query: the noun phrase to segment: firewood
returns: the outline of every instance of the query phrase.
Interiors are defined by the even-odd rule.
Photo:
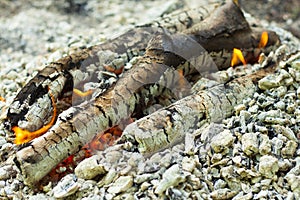
[[[138,62],[129,70],[123,73],[121,78],[104,92],[98,94],[93,98],[78,105],[71,107],[59,115],[57,121],[48,132],[26,144],[17,152],[15,162],[22,172],[26,184],[32,185],[39,181],[53,168],[68,156],[77,152],[98,133],[102,132],[143,109],[158,97],[165,95],[177,99],[187,97],[179,102],[186,103],[186,109],[195,110],[194,114],[195,119],[214,118],[219,119],[222,109],[226,110],[226,117],[231,113],[231,107],[239,102],[245,96],[253,94],[247,90],[253,91],[253,80],[239,80],[225,87],[228,94],[220,93],[220,97],[214,95],[215,92],[221,92],[223,88],[217,87],[213,88],[208,92],[186,97],[190,92],[190,84],[194,73],[203,74],[230,67],[231,52],[233,47],[242,48],[247,55],[245,60],[249,61],[263,51],[267,52],[280,42],[275,33],[269,31],[270,39],[266,48],[258,48],[258,41],[263,30],[253,31],[249,26],[238,6],[230,0],[224,4],[211,10],[203,20],[198,16],[198,22],[194,24],[189,23],[171,26],[166,25],[167,30],[176,27],[176,33],[162,29],[148,29],[153,25],[147,25],[146,30],[142,27],[132,30],[109,42],[61,59],[47,67],[28,83],[15,99],[8,114],[9,126],[18,126],[20,121],[26,122],[23,128],[35,129],[42,126],[45,122],[41,121],[35,121],[27,122],[26,115],[29,110],[34,111],[38,108],[44,107],[38,102],[47,102],[51,108],[51,101],[48,94],[44,89],[49,86],[51,94],[57,99],[63,91],[68,90],[81,81],[89,81],[89,78],[80,80],[80,65],[84,62],[87,66],[91,63],[99,62],[95,55],[100,52],[106,50],[117,53],[117,57],[121,54],[126,54],[125,58],[129,60],[131,56],[125,53],[133,49],[146,50],[145,54],[138,58]],[[140,151],[144,153],[155,151],[156,147],[151,147],[152,143],[143,144],[145,137],[151,138],[153,134],[162,134],[153,127],[153,133],[150,127],[145,136],[141,136],[137,132],[134,137],[140,144]],[[168,125],[172,126],[170,113],[181,115],[188,120],[187,114],[182,112],[175,106],[173,111],[167,110],[162,112],[169,119],[160,119]],[[178,133],[181,139],[185,129],[177,123],[178,131],[175,135],[170,135],[169,142],[160,141],[162,146],[173,144]],[[47,119],[47,113],[42,111],[42,116],[31,113],[36,118]],[[181,80],[179,69],[185,78],[179,88],[177,84]],[[196,125],[198,121],[192,120],[188,127]],[[220,105],[216,111],[211,111],[212,107]],[[165,139],[164,133],[157,138]],[[29,95],[34,92],[40,96]],[[189,101],[194,97],[198,101]],[[137,127],[136,131],[140,131],[142,127]],[[221,15],[220,19],[216,20],[217,15]],[[25,109],[16,112],[20,107]],[[81,71],[84,75],[87,71]],[[185,19],[189,19],[188,14]],[[235,99],[233,101],[226,98]]]
[[[184,139],[186,133],[199,128],[206,123],[219,122],[223,119],[231,116],[234,112],[234,107],[242,103],[245,98],[251,98],[256,91],[256,84],[258,80],[275,71],[274,65],[273,65],[249,75],[235,79],[228,83],[215,86],[206,90],[199,91],[198,93],[188,96],[167,107],[157,111],[128,125],[125,129],[119,143],[124,143],[127,141],[137,145],[138,151],[146,156],[174,145]]]

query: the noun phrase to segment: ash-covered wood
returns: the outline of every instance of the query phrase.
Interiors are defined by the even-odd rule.
[[[116,58],[124,56],[124,63],[128,62],[133,56],[127,52],[137,51],[139,55],[146,47],[146,52],[131,69],[124,73],[117,83],[112,85],[105,91],[100,93],[90,100],[68,109],[60,114],[54,126],[44,135],[35,139],[17,152],[15,161],[21,170],[26,184],[32,185],[40,180],[53,168],[68,156],[79,151],[82,146],[88,142],[98,133],[118,124],[121,120],[126,119],[150,105],[157,98],[163,95],[173,99],[179,99],[188,95],[193,74],[197,72],[201,74],[205,71],[212,72],[229,67],[233,47],[245,49],[247,60],[255,59],[263,49],[257,48],[262,30],[254,31],[250,28],[237,5],[231,1],[227,1],[224,5],[214,6],[209,5],[210,12],[196,16],[190,16],[185,12],[186,23],[182,23],[182,18],[164,26],[168,29],[152,29],[150,25],[132,30],[111,41],[61,59],[47,67],[28,83],[15,99],[8,113],[8,126],[20,126],[24,129],[35,130],[47,122],[48,114],[51,109],[51,102],[45,88],[49,86],[51,92],[55,98],[60,97],[66,90],[70,90],[80,82],[88,81],[94,76],[88,73],[88,66],[100,62],[96,55],[106,50],[117,54]],[[230,98],[237,99],[232,103],[228,96],[222,92],[219,97],[215,92],[221,92],[222,88],[212,88],[210,92],[200,92],[195,96],[190,96],[180,101],[189,109],[195,109],[194,123],[187,127],[193,126],[203,119],[214,117],[218,120],[222,114],[215,115],[217,111],[227,110],[225,116],[230,116],[233,106],[242,100],[243,94],[252,95],[248,90],[252,91],[254,86],[252,80],[242,80],[232,83],[226,90]],[[174,143],[175,138],[181,139],[185,128],[180,128],[168,140],[172,142],[157,141],[162,135],[158,135],[154,143],[142,144],[146,137],[151,138],[153,133],[162,133],[149,125],[153,122],[150,121],[144,136],[132,133],[137,141],[140,142],[140,151],[145,154]],[[270,39],[264,51],[268,52],[273,46],[278,44],[279,40],[275,33],[269,31]],[[169,117],[167,125],[172,126],[173,121],[167,113],[171,111],[164,111]],[[178,83],[183,80],[178,71],[179,69],[185,77],[182,85]],[[83,73],[82,79],[78,78],[78,73]],[[39,96],[32,96],[33,92],[40,94]],[[190,120],[183,117],[179,124],[184,120]],[[172,27],[177,27],[175,31],[171,31]],[[216,20],[217,15],[221,15],[220,19]],[[155,116],[154,121],[161,119]],[[214,105],[218,108],[213,112]],[[135,131],[142,130],[139,126]],[[175,113],[177,108],[176,104],[174,105]],[[35,120],[41,118],[46,121]],[[103,70],[100,65],[98,70]],[[190,101],[194,97],[196,101]],[[169,34],[166,30],[170,30]]]
[[[258,80],[275,71],[275,66],[262,69],[255,73],[234,80],[225,84],[221,84],[189,96],[182,99],[171,105],[157,111],[128,125],[123,132],[121,140],[123,142],[129,141],[134,144],[136,144],[139,152],[148,155],[150,155],[158,151],[173,145],[183,140],[186,133],[199,128],[206,123],[218,122],[230,116],[234,113],[234,107],[242,103],[245,98],[251,98],[256,90],[256,84]]]

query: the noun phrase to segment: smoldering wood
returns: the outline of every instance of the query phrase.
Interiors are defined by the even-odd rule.
[[[98,63],[105,62],[98,57],[99,52],[108,51],[116,53],[119,56],[124,58],[124,64],[129,61],[132,57],[142,54],[145,50],[149,41],[153,36],[154,33],[164,30],[171,33],[180,32],[198,23],[209,16],[209,14],[222,4],[216,3],[190,10],[183,10],[160,18],[152,23],[141,26],[131,30],[121,35],[102,44],[90,47],[62,58],[56,61],[51,63],[42,70],[24,86],[15,98],[8,111],[6,125],[8,129],[16,125],[27,130],[32,131],[36,130],[46,124],[47,120],[41,121],[40,118],[44,119],[51,118],[49,110],[51,107],[49,92],[53,95],[56,100],[64,94],[72,91],[73,87],[77,87],[81,82],[88,81],[93,75],[84,70],[93,64],[97,66],[98,70],[104,71],[103,66]],[[87,74],[87,80],[79,80],[77,85],[72,73],[76,73],[77,70],[80,70]],[[35,116],[37,112],[41,116]],[[48,85],[50,89],[48,92]]]
[[[253,40],[259,40],[260,34],[252,31],[247,24],[243,15],[239,20],[243,21],[241,26],[235,27],[236,21],[226,22],[227,26],[222,28],[222,34],[227,36],[216,40],[217,45],[213,39],[217,32],[220,22],[215,20],[214,12],[229,12],[240,16],[241,12],[239,8],[231,1],[227,1],[226,4],[220,6],[210,15],[205,18],[205,24],[210,23],[211,29],[207,29],[201,30],[201,22],[190,29],[186,29],[186,33],[182,30],[177,34],[169,34],[162,32],[148,38],[146,52],[144,56],[139,58],[139,62],[135,65],[120,78],[115,85],[102,94],[91,100],[70,108],[60,114],[54,126],[44,135],[35,139],[17,152],[15,161],[21,170],[26,184],[33,185],[44,177],[53,168],[59,163],[70,155],[79,151],[81,147],[92,139],[97,133],[102,132],[111,127],[118,124],[120,121],[129,117],[142,105],[146,105],[154,98],[158,97],[166,92],[173,91],[179,91],[174,95],[179,98],[186,97],[189,93],[189,81],[193,73],[198,72],[202,73],[206,68],[209,72],[228,67],[231,58],[232,46],[232,41],[236,41],[235,47],[242,48],[244,44],[250,45],[245,50],[256,56],[258,51],[268,51],[274,46],[278,44],[279,40],[276,34],[269,32],[272,38],[266,49],[257,49],[258,43],[253,42]],[[207,93],[202,93],[196,97],[201,103],[199,108],[192,102],[186,100],[182,100],[190,108],[194,106],[203,113],[207,113],[215,114],[211,111],[206,109],[204,105],[208,103],[208,99],[215,98],[219,98]],[[89,58],[91,51],[85,50],[82,56],[71,55],[72,59],[68,58],[61,64],[52,64],[57,67],[60,65],[68,69],[71,60],[75,61],[77,58],[79,64],[83,60]],[[186,80],[183,89],[177,87],[178,79],[178,69],[183,70]],[[144,153],[153,151],[150,143],[140,146],[140,151]],[[33,88],[37,88],[37,85],[49,84],[49,82],[41,83],[35,78],[29,84],[34,84]],[[217,105],[220,103],[228,104],[224,100],[215,100],[211,105]],[[157,133],[154,127],[152,134],[150,127],[146,137],[151,138],[153,133]],[[235,97],[235,94],[229,90],[230,98],[242,99],[242,96]],[[197,35],[205,35],[210,41],[197,38]],[[136,140],[142,142],[145,138],[138,136],[134,136]],[[166,142],[157,140],[155,144],[160,143],[164,147]],[[64,76],[58,75],[59,79],[64,82]],[[220,51],[215,50],[215,46],[221,46]],[[243,84],[243,81],[237,83],[234,87],[238,88],[238,84]],[[204,51],[203,44],[210,51]],[[171,139],[177,137],[177,135],[170,135]],[[238,41],[230,37],[239,37]],[[117,43],[113,45],[122,45],[125,43],[119,44]],[[45,69],[45,81],[47,74]],[[228,96],[220,96],[224,99]],[[230,106],[235,103],[229,102]],[[163,136],[156,136],[159,138],[165,137]],[[98,46],[92,49],[101,48]],[[244,85],[245,89],[249,89]],[[121,41],[117,39],[114,41]]]
[[[275,71],[275,67],[273,65],[254,73],[234,80],[228,83],[215,86],[206,90],[200,91],[193,95],[188,96],[167,107],[157,111],[128,125],[123,132],[122,136],[119,143],[124,143],[128,141],[136,145],[139,152],[147,156],[173,145],[184,140],[185,134],[193,130],[199,129],[204,123],[220,122],[221,120],[231,116],[234,112],[234,107],[242,103],[245,98],[252,97],[257,90],[256,84],[258,80]]]

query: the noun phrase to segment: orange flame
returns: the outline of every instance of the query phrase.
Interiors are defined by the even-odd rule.
[[[88,96],[94,92],[91,90],[89,90],[85,92],[83,92],[78,89],[74,88],[73,91],[74,94],[81,97],[85,97]]]
[[[241,50],[240,50],[236,48],[234,48],[233,51],[233,53],[231,61],[231,66],[235,66],[236,65],[240,63],[238,62],[242,62],[244,66],[245,64],[246,66],[246,62],[242,53]]]
[[[0,96],[0,101],[6,102],[4,101],[6,101],[5,98],[4,98]]]
[[[234,48],[233,51],[233,53],[231,61],[231,65],[232,67],[237,65],[241,62],[244,64],[242,65],[246,65],[246,62],[244,57],[241,51],[242,50],[240,50],[236,48]],[[264,32],[262,32],[260,40],[258,46],[258,48],[262,48],[266,46],[268,42],[268,34],[265,30]],[[258,60],[259,62],[259,59]]]
[[[262,33],[258,47],[258,48],[262,48],[266,46],[268,41],[268,33],[266,31],[262,32]]]
[[[16,136],[14,143],[18,145],[21,144],[26,143],[32,140],[37,137],[41,136],[42,135],[49,130],[54,123],[57,115],[57,111],[55,101],[54,96],[49,92],[51,99],[53,107],[53,115],[51,121],[46,125],[39,129],[35,131],[31,132],[27,130],[21,129],[20,127],[16,126],[15,125],[12,129],[14,132]]]

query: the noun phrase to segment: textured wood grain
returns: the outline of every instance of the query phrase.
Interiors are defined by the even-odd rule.
[[[42,92],[47,85],[53,86],[51,93],[57,98],[66,88],[70,90],[74,85],[74,71],[78,70],[86,72],[79,66],[83,63],[92,63],[94,53],[105,49],[118,54],[126,54],[133,49],[146,49],[145,54],[139,58],[136,64],[128,71],[123,73],[121,78],[104,92],[97,95],[93,98],[78,105],[71,107],[60,114],[54,126],[46,133],[26,145],[17,152],[15,161],[21,170],[26,184],[32,185],[40,180],[54,167],[68,156],[79,151],[81,147],[92,139],[97,133],[102,132],[146,108],[160,96],[165,96],[171,99],[178,99],[186,97],[177,104],[185,104],[183,109],[174,104],[161,114],[155,114],[154,121],[161,121],[158,126],[151,128],[152,122],[144,121],[142,125],[136,124],[127,129],[127,135],[132,135],[139,144],[139,148],[142,153],[150,153],[164,147],[175,143],[177,138],[181,138],[187,127],[195,126],[206,118],[215,121],[224,116],[229,116],[233,105],[237,104],[244,96],[252,95],[248,90],[253,91],[253,82],[238,81],[232,85],[222,86],[213,88],[207,92],[188,97],[195,73],[211,72],[229,67],[233,42],[236,42],[235,47],[241,48],[245,45],[245,53],[249,53],[249,59],[258,55],[262,50],[268,51],[272,47],[280,42],[275,33],[270,33],[271,39],[266,49],[256,49],[261,31],[255,32],[250,29],[238,6],[231,1],[227,1],[227,3],[216,8],[211,8],[212,14],[208,11],[206,18],[197,16],[198,22],[193,25],[179,21],[180,26],[176,29],[179,33],[170,33],[161,29],[154,33],[148,30],[152,25],[148,25],[146,31],[141,27],[126,33],[112,41],[83,51],[79,53],[63,58],[47,67],[28,83],[16,98],[11,107],[8,115],[10,125],[20,125],[25,124],[23,128],[30,127],[34,129],[40,126],[27,124],[27,114],[32,109],[42,108],[40,101],[48,101],[49,97],[46,92]],[[226,27],[215,18],[215,13],[231,12],[229,16],[237,14],[242,25],[235,26],[237,20],[230,21],[226,18]],[[40,96],[36,97],[30,96],[27,92],[39,90]],[[44,115],[36,111],[33,115],[37,118],[48,119]],[[193,111],[191,116],[187,115],[188,110]],[[141,135],[144,126],[146,135]],[[168,30],[177,25],[170,26],[166,25]],[[174,116],[182,119],[173,121]],[[51,100],[49,105],[47,109],[51,111]],[[229,94],[224,94],[224,87]],[[222,29],[221,34],[218,33],[219,28]],[[185,12],[186,19],[190,20],[188,16]],[[17,112],[20,107],[25,109]],[[222,108],[226,110],[223,116]],[[128,61],[131,56],[125,57]],[[175,127],[175,132],[170,128]],[[214,106],[217,110],[211,110]],[[133,127],[137,127],[134,133]],[[182,125],[187,124],[185,129]],[[29,122],[34,124],[35,120]],[[46,123],[42,120],[40,124]],[[165,128],[157,130],[158,127]],[[196,101],[191,101],[194,97]]]
[[[256,84],[258,80],[271,73],[274,72],[274,66],[259,71],[253,74],[242,77],[225,84],[221,84],[208,89],[186,97],[167,107],[157,111],[128,125],[123,132],[121,140],[123,142],[129,141],[137,145],[139,152],[148,155],[173,145],[183,140],[186,133],[199,128],[205,123],[218,122],[230,116],[234,113],[234,107],[242,103],[245,98],[252,97],[256,89]]]

